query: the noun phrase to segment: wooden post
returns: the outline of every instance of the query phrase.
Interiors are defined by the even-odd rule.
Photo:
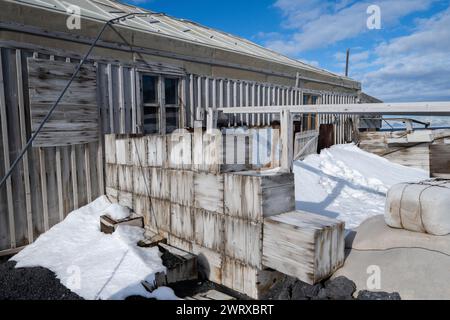
[[[281,125],[281,149],[282,147],[281,155],[281,168],[287,172],[291,172],[292,168],[293,156],[293,131],[292,120],[291,115],[289,110],[283,110],[280,115]]]

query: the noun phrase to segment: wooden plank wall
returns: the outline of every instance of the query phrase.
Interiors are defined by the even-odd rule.
[[[359,135],[359,147],[364,150],[381,156],[391,161],[402,165],[421,169],[430,172],[430,146],[433,144],[427,143],[421,143],[408,146],[389,146],[387,142],[387,138],[399,138],[405,135],[405,130],[400,131],[389,131],[367,132],[361,132]],[[432,131],[435,137],[434,144],[443,144],[444,138],[450,136],[450,130],[442,129]]]
[[[103,152],[101,142],[93,142],[85,144],[53,147],[31,147],[5,186],[0,191],[0,255],[13,253],[22,247],[32,242],[41,234],[63,219],[70,212],[84,205],[89,201],[104,193],[103,186]],[[67,61],[65,57],[51,56],[18,49],[0,48],[0,118],[1,122],[0,141],[0,175],[3,176],[31,135],[31,115],[29,99],[27,58],[33,57],[41,59]]]
[[[204,115],[208,108],[216,109],[217,108],[259,106],[290,105],[303,105],[303,94],[313,94],[319,96],[319,103],[330,103],[343,104],[357,103],[357,95],[316,90],[311,90],[287,86],[233,79],[215,78],[196,75],[189,75],[186,80],[186,85],[190,88],[186,92],[186,98],[187,110],[196,110],[195,112],[187,115],[187,126],[192,127],[195,115]],[[335,124],[335,143],[339,144],[353,141],[353,128],[358,125],[358,117],[353,115],[321,115],[316,118],[317,123],[316,128],[320,124]],[[279,114],[251,114],[219,115],[219,123],[228,125],[229,127],[238,126],[248,126],[252,127],[267,126],[274,120],[279,120]],[[302,124],[302,132],[310,129],[307,124]]]
[[[99,141],[99,128],[96,84],[96,70],[93,64],[85,63],[61,100],[58,106],[33,143],[33,146],[43,147],[79,144]],[[28,79],[32,132],[38,128],[46,115],[57,99],[77,68],[77,64],[69,61],[60,61],[30,58],[27,59],[28,65]]]

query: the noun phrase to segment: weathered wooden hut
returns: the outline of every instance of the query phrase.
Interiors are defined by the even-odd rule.
[[[0,21],[0,177],[5,174],[30,137],[38,127],[72,75],[80,61],[107,22],[114,18],[125,17],[109,24],[53,114],[0,193],[0,254],[10,254],[27,245],[73,210],[106,193],[105,165],[130,165],[128,158],[134,149],[123,149],[124,153],[105,154],[105,134],[144,134],[159,137],[180,128],[193,128],[196,123],[206,125],[206,111],[230,107],[316,104],[321,103],[343,104],[360,102],[361,86],[357,81],[291,59],[241,38],[202,26],[196,23],[145,10],[110,0],[1,0]],[[157,143],[153,153],[146,153],[146,158],[156,162],[147,166],[155,179],[164,172],[160,168],[183,170],[169,173],[168,179],[186,179],[202,187],[205,182],[216,184],[220,192],[197,198],[188,190],[154,188],[149,192],[172,193],[153,197],[161,201],[151,202],[152,206],[161,206],[158,214],[175,217],[178,213],[180,220],[172,220],[172,229],[189,228],[198,222],[180,223],[192,215],[183,215],[183,208],[191,208],[204,217],[204,228],[214,224],[210,212],[219,212],[222,218],[229,215],[221,205],[207,210],[209,205],[223,202],[224,179],[230,181],[240,177],[211,176],[200,172],[214,172],[214,168],[203,170],[189,165],[173,166],[166,164],[166,158],[158,160]],[[335,115],[304,115],[296,120],[296,131],[316,129],[320,123],[334,124],[337,143],[351,139],[351,131],[356,121],[355,116]],[[215,126],[228,128],[242,126],[253,128],[266,128],[278,121],[277,114],[219,114]],[[108,174],[111,181],[126,185],[128,176],[138,180],[140,175],[121,174],[115,166]],[[233,249],[225,260],[237,263],[239,253]],[[203,240],[212,248],[222,245],[212,238]],[[192,231],[194,239],[215,235]],[[133,190],[140,185],[130,183],[134,193],[139,195],[150,190]],[[262,230],[262,225],[251,218],[247,223]],[[257,256],[250,266],[259,266],[261,257]],[[162,177],[154,182],[161,187]],[[195,141],[195,134],[185,136]],[[122,170],[138,170],[129,166]],[[169,209],[163,206],[171,202]],[[143,201],[141,205],[151,204]]]

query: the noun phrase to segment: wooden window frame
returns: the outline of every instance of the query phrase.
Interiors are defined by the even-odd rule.
[[[181,114],[183,111],[182,104],[181,91],[182,77],[169,75],[159,74],[143,71],[139,71],[140,87],[139,89],[141,101],[140,111],[142,114],[142,129],[143,133],[150,134],[167,134],[166,125],[167,120],[166,117],[166,108],[178,108],[178,126],[180,129],[182,116]],[[146,103],[145,104],[143,94],[144,96],[143,79],[144,76],[149,76],[157,78],[157,97],[155,103]],[[144,111],[145,107],[149,107],[158,108],[158,132],[150,133],[146,131],[145,119],[145,115]],[[166,104],[165,87],[165,79],[173,79],[177,80],[177,88],[176,93],[177,95],[175,104]]]

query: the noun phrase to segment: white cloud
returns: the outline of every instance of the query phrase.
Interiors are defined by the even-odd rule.
[[[287,40],[283,38],[277,39],[271,38],[266,40],[265,45],[273,49],[289,55],[294,55],[307,50],[323,48],[343,40],[354,38],[363,33],[368,31],[366,24],[368,16],[366,12],[369,5],[376,4],[380,6],[382,17],[382,27],[395,25],[399,19],[415,12],[427,9],[434,0],[391,0],[369,1],[339,0],[332,2],[316,0],[277,0],[275,7],[280,9],[285,19],[283,23],[284,27],[293,31]]]
[[[373,71],[360,70],[354,77],[362,81],[364,90],[371,94],[388,101],[435,100],[450,99],[450,8],[425,21],[421,21],[418,27],[412,34],[392,39],[377,46],[374,50],[375,60],[365,62],[372,67],[376,66]]]

